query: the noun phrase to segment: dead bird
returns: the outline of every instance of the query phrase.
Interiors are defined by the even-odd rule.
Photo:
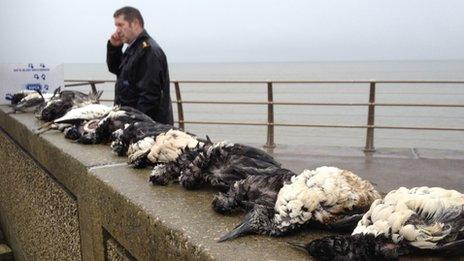
[[[182,148],[193,148],[199,146],[203,146],[204,144],[200,142],[197,138],[182,131],[171,129],[169,131],[160,134],[155,137],[146,137],[143,139],[130,145],[128,151],[128,164],[137,168],[148,166],[146,165],[162,164],[175,161],[182,152]]]
[[[52,121],[66,114],[70,110],[74,108],[82,107],[86,105],[99,102],[99,99],[103,92],[102,90],[96,94],[91,93],[87,94],[78,91],[72,90],[61,90],[61,86],[55,90],[53,95],[49,101],[41,109],[37,114],[36,117],[41,120],[48,122]]]
[[[112,139],[111,147],[112,151],[119,156],[123,156],[126,155],[130,144],[132,144],[147,137],[155,137],[162,133],[169,131],[171,129],[178,129],[170,125],[158,123],[158,122],[143,121],[141,122],[135,122],[130,124],[126,124],[125,129],[119,129],[112,133],[111,141]]]
[[[274,160],[272,156],[261,150],[250,146],[225,142],[220,142],[213,145],[204,146],[192,149],[185,150],[182,154],[188,154],[183,157],[178,157],[175,161],[165,164],[169,166],[158,166],[151,172],[150,181],[154,184],[164,185],[177,179],[182,186],[187,189],[195,189],[207,184],[226,192],[232,184],[236,181],[246,178],[248,174],[244,169],[251,168],[265,169],[269,167],[280,167],[280,163]],[[181,170],[173,173],[173,169]]]
[[[63,130],[64,136],[67,139],[73,140],[79,143],[81,143],[86,144],[87,140],[86,139],[82,139],[83,136],[88,135],[88,133],[93,133],[95,132],[98,125],[98,123],[99,119],[95,119],[91,120],[85,120],[81,122],[68,127]]]
[[[167,185],[171,182],[178,180],[181,172],[187,168],[203,150],[203,148],[201,148],[197,145],[198,146],[192,149],[187,147],[181,150],[182,152],[175,161],[169,162],[165,164],[159,164],[155,165],[150,175],[149,181],[157,185]],[[210,144],[205,144],[204,147],[210,146]]]
[[[352,256],[354,260],[376,260],[378,253],[385,253],[377,250],[387,250],[385,257],[396,257],[408,254],[421,254],[447,256],[459,256],[464,255],[464,195],[454,190],[448,190],[436,187],[417,187],[409,189],[402,187],[388,193],[384,199],[375,200],[368,211],[361,219],[351,235],[338,238],[333,236],[316,240],[307,244],[298,244],[305,247],[307,252],[317,259],[323,259],[326,254],[330,252],[333,257],[343,261],[344,256]],[[335,247],[334,242],[343,242],[344,248]]]
[[[52,95],[47,93],[43,94],[39,91],[24,91],[13,95],[11,102],[12,111],[8,114],[15,113],[18,111],[23,112],[33,112],[37,111],[40,107],[44,105],[45,103]]]
[[[357,261],[355,260],[364,261],[391,260],[397,260],[399,256],[408,253],[408,248],[403,244],[395,244],[388,238],[382,235],[377,236],[371,235],[362,236],[360,235],[349,236],[345,235],[338,235],[319,239],[318,239],[306,244],[295,242],[288,242],[291,246],[304,251],[311,255],[317,260],[330,261]]]
[[[156,136],[155,142],[151,148],[149,153],[147,156],[150,161],[154,163],[165,163],[170,162],[176,160],[178,156],[182,153],[182,148],[194,148],[198,146],[203,146],[197,138],[185,132],[178,130],[172,129],[168,131],[160,134]]]
[[[149,152],[151,147],[154,145],[155,141],[156,140],[152,137],[146,137],[130,145],[127,152],[128,158],[128,165],[132,167],[133,168],[144,168],[149,166],[153,164],[148,160],[147,156]]]
[[[290,181],[291,177],[296,176],[296,174],[290,170],[278,167],[270,167],[265,169],[251,168],[246,168],[242,171],[257,173],[248,173],[246,178],[235,182],[226,193],[220,192],[215,195],[212,204],[213,209],[217,212],[223,214],[230,214],[239,211],[243,211],[247,212],[253,209],[255,205],[261,205],[273,208],[275,204],[278,193],[285,183]]]
[[[130,124],[136,122],[154,122],[150,117],[143,113],[138,110],[128,106],[114,106],[110,112],[103,118],[100,121],[96,130],[95,135],[86,137],[86,139],[92,140],[91,144],[97,144],[110,142],[111,140],[112,133],[119,129],[124,129],[126,124]]]
[[[58,124],[62,124],[64,123],[73,125],[74,124],[79,124],[84,121],[95,119],[99,119],[105,116],[111,111],[111,107],[105,105],[99,104],[90,104],[85,106],[73,109],[69,111],[63,116],[54,120],[54,121],[46,123],[39,127],[35,134],[40,134],[51,129],[58,129]]]
[[[221,238],[220,242],[232,239],[249,233],[275,236],[280,236],[313,223],[320,224],[330,229],[337,228],[354,227],[354,225],[369,208],[370,204],[376,199],[380,198],[380,194],[375,190],[371,183],[360,178],[350,171],[324,166],[311,171],[307,170],[296,176],[292,177],[290,182],[283,185],[279,192],[274,206],[256,204],[253,209],[245,217],[243,221],[230,232]]]
[[[12,95],[6,98],[9,100],[10,100],[11,106],[15,106],[16,105],[26,96],[30,93],[34,92],[36,91],[20,91],[20,92],[12,94]]]

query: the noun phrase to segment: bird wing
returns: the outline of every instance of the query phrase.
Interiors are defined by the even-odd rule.
[[[281,164],[276,161],[273,157],[264,151],[254,147],[240,144],[235,144],[237,145],[233,148],[240,151],[241,149],[240,153],[245,156],[267,162],[276,166],[280,166]]]

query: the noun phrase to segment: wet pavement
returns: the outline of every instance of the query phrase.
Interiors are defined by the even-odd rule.
[[[364,153],[362,148],[334,147],[303,147],[281,146],[274,149],[273,153],[276,158],[283,166],[292,170],[298,173],[305,169],[313,169],[322,166],[334,166],[343,169],[347,169],[372,182],[380,192],[385,193],[402,186],[406,187],[427,186],[438,186],[450,189],[454,189],[464,193],[464,152],[460,151],[425,149],[378,149],[373,153]]]

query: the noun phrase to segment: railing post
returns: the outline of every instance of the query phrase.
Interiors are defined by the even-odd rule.
[[[176,96],[177,109],[178,113],[178,121],[179,127],[182,131],[183,130],[185,129],[184,122],[184,118],[183,107],[182,103],[181,94],[179,86],[179,82],[175,81],[174,83]]]
[[[272,149],[276,146],[274,142],[274,115],[273,94],[273,89],[272,82],[268,82],[267,84],[268,104],[268,112],[267,133],[267,141],[264,147],[268,150],[272,151]]]
[[[373,152],[375,151],[374,144],[374,132],[375,126],[374,128],[375,118],[375,106],[376,82],[374,81],[370,81],[369,99],[368,114],[367,123],[366,142],[364,150],[364,152]]]

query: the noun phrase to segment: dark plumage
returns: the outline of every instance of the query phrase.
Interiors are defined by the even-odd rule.
[[[384,236],[380,235],[376,237],[373,235],[363,236],[357,235],[353,236],[341,235],[337,235],[315,240],[307,244],[293,243],[289,242],[290,245],[303,250],[317,260],[338,261],[349,261],[353,260],[366,261],[370,260],[374,261],[379,260],[397,260],[400,255],[408,254],[409,250],[407,246],[393,243],[392,241]]]
[[[248,215],[255,215],[257,219],[270,222],[274,214],[273,210],[278,193],[286,181],[290,180],[295,174],[291,171],[283,168],[269,155],[262,151],[255,148],[239,144],[232,144],[223,142],[212,146],[197,147],[192,149],[186,148],[182,154],[173,162],[156,166],[149,180],[155,184],[165,185],[178,177],[181,185],[188,189],[195,189],[204,184],[209,184],[225,192],[216,194],[212,204],[214,210],[219,213],[228,214],[238,211],[247,211],[254,210]],[[239,235],[244,231],[238,229],[236,234],[229,234],[227,240]],[[265,214],[266,218],[260,218]],[[260,225],[265,225],[259,221]]]
[[[11,105],[14,106],[18,104],[28,93],[24,92],[18,92],[20,93],[16,93],[11,96]]]
[[[64,129],[63,133],[65,138],[68,139],[72,140],[76,140],[80,138],[82,134],[81,127],[80,123],[79,125],[73,125]]]
[[[94,119],[94,120],[85,121],[78,123],[75,124],[70,127],[66,128],[63,132],[66,139],[74,140],[80,143],[84,144],[88,144],[93,141],[84,138],[82,137],[87,137],[89,132],[90,133],[94,133],[96,129],[98,123],[98,119]]]
[[[167,165],[176,165],[155,168],[149,180],[156,184],[165,184],[178,178],[181,185],[187,189],[195,189],[200,187],[205,184],[208,184],[223,191],[227,191],[234,182],[245,178],[249,175],[259,173],[255,171],[247,171],[254,168],[261,169],[265,169],[269,167],[280,167],[279,163],[275,161],[273,157],[263,151],[250,146],[243,145],[224,142],[220,142],[212,146],[203,146],[196,149],[187,149],[182,156],[177,158],[175,162],[168,163]],[[172,169],[179,169],[179,172],[171,173]]]
[[[188,165],[197,157],[198,157],[203,148],[202,149],[198,144],[197,147],[192,149],[186,147],[175,161],[169,162],[165,164],[159,164],[155,166],[151,174],[149,179],[153,184],[162,185],[167,185],[171,182],[177,180],[183,170],[188,168]]]
[[[126,124],[130,124],[136,122],[154,122],[150,117],[134,108],[126,106],[115,106],[107,115],[107,116],[101,119],[96,130],[95,135],[86,138],[88,139],[92,139],[94,144],[105,143],[111,141],[111,136],[113,132],[119,129],[124,129]]]
[[[250,211],[239,225],[226,235],[220,238],[220,242],[232,239],[247,234],[260,234],[272,236],[279,236],[313,224],[331,229],[352,229],[373,201],[379,198],[379,194],[368,181],[363,180],[351,172],[333,167],[324,166],[312,171],[306,170],[298,175],[293,175],[283,172],[284,176],[271,182],[263,178],[261,184],[251,185],[250,188],[255,188],[266,196],[261,196],[262,200],[258,200],[249,207]],[[240,189],[238,182],[233,189]],[[247,187],[245,186],[242,191],[246,192]],[[250,180],[250,184],[257,181]]]
[[[253,171],[257,173],[250,174],[247,178],[235,182],[226,193],[219,192],[219,193],[215,195],[212,205],[214,210],[219,213],[228,214],[241,210],[246,211],[250,211],[257,205],[261,205],[273,208],[279,191],[287,180],[288,181],[296,174],[289,170],[277,167],[270,167],[265,169],[250,168],[244,171]]]
[[[119,156],[123,156],[126,155],[129,145],[133,143],[146,137],[155,137],[162,133],[169,131],[171,129],[178,129],[173,126],[159,123],[152,121],[142,121],[140,122],[135,122],[128,125],[124,130],[120,129],[113,132],[111,139],[112,140],[111,147],[114,153],[115,153]]]
[[[431,255],[454,256],[464,255],[464,195],[454,190],[448,190],[437,187],[417,187],[409,189],[402,187],[388,193],[385,198],[375,200],[359,222],[351,236],[333,236],[320,239],[305,245],[310,255],[320,259],[333,257],[341,260],[345,257],[353,257],[349,260],[375,260],[379,257],[392,258],[407,254],[426,254]]]
[[[288,243],[297,248],[304,250],[316,260],[337,260],[341,261],[360,260],[366,261],[387,260],[396,260],[401,256],[412,254],[413,255],[423,255],[449,257],[464,256],[464,239],[459,240],[439,245],[432,249],[423,249],[412,246],[405,241],[395,243],[389,238],[382,234],[377,236],[370,234],[358,234],[354,235],[342,235],[330,236],[315,240],[305,244],[293,242]]]
[[[43,108],[38,116],[39,119],[48,122],[52,121],[66,114],[66,112],[70,110],[73,106],[73,102],[70,100],[54,100],[50,105]]]
[[[280,163],[276,162],[270,155],[261,150],[246,145],[225,143],[221,143],[209,148],[205,153],[200,154],[181,174],[179,181],[182,186],[188,189],[195,189],[205,184],[209,184],[223,191],[227,190],[234,182],[245,178],[249,175],[260,174],[254,169],[265,169],[271,167],[280,167]]]
[[[81,107],[88,104],[94,103],[98,103],[98,100],[102,93],[102,91],[98,92],[96,95],[92,94],[85,94],[81,92],[72,90],[67,90],[61,91],[61,88],[57,88],[54,92],[53,96],[41,110],[37,117],[41,120],[48,122],[50,122],[65,115],[71,108]]]
[[[36,111],[40,108],[45,104],[46,100],[40,91],[36,91],[32,92],[21,92],[13,95],[12,99],[11,106],[13,110],[9,113],[16,113],[17,111],[26,112],[32,112]]]

